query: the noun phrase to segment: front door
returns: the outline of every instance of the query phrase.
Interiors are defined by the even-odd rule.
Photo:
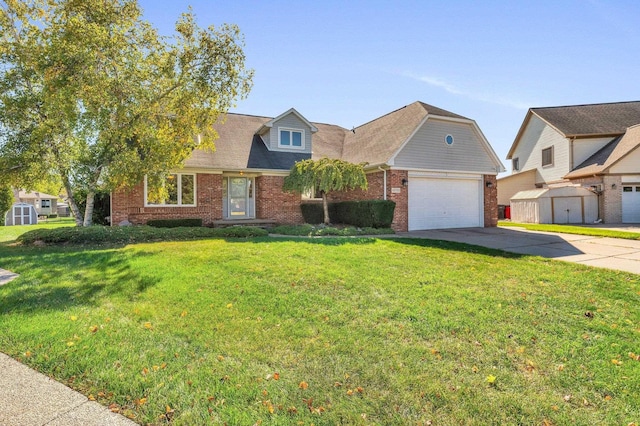
[[[229,219],[241,219],[250,217],[250,204],[251,180],[244,177],[234,177],[229,178],[228,203]]]

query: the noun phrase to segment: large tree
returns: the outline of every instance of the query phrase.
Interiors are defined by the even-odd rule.
[[[216,135],[213,125],[232,106],[236,99],[245,97],[250,90],[253,71],[245,68],[244,43],[242,35],[234,24],[204,29],[197,26],[192,11],[185,13],[177,20],[174,37],[163,37],[148,23],[143,20],[136,0],[6,0],[0,3],[0,174],[14,185],[28,188],[52,172],[59,177],[65,187],[77,224],[90,225],[94,194],[99,190],[111,190],[124,185],[135,185],[147,174],[151,187],[157,187],[157,197],[165,195],[161,184],[170,169],[179,167],[194,149],[213,149]],[[73,192],[79,189],[87,192],[84,220],[73,200]]]
[[[368,185],[364,167],[367,163],[356,164],[337,159],[330,159],[325,157],[318,160],[309,159],[296,162],[292,167],[289,174],[284,181],[284,190],[289,192],[306,193],[313,191],[319,191],[321,195],[323,203],[324,223],[329,225],[330,221],[327,195],[334,191],[349,190],[359,188],[365,190]]]

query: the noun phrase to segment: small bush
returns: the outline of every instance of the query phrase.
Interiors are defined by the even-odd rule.
[[[315,202],[316,203],[305,203],[301,204],[301,209],[304,221],[310,224],[320,224],[324,222],[323,204]],[[330,219],[333,221],[336,213],[335,203],[329,203],[328,206]]]
[[[146,226],[112,227],[93,226],[89,227],[67,227],[52,229],[39,229],[27,232],[18,237],[17,241],[26,245],[41,242],[47,244],[122,244],[163,241],[187,240],[209,238],[245,238],[267,236],[268,232],[263,229],[255,227],[210,228],[200,227],[158,228]]]
[[[54,219],[58,217],[58,214],[49,214],[48,217],[50,219]]]
[[[163,219],[149,220],[147,223],[148,226],[159,228],[165,228],[188,227],[201,227],[203,222],[201,218],[186,218],[184,219]]]

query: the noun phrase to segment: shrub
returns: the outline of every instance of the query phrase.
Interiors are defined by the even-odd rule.
[[[188,227],[202,227],[202,218],[187,218],[185,219],[163,219],[149,220],[147,223],[148,226],[159,228],[165,228]]]
[[[395,202],[387,200],[367,200],[363,201],[349,201],[341,202],[336,204],[336,213],[335,217],[337,222],[348,224],[360,227],[388,228],[392,223],[395,206]]]
[[[292,226],[288,225],[278,226],[271,229],[269,233],[276,234],[298,236],[350,236],[373,235],[394,234],[395,232],[389,228],[366,228],[346,227],[342,228],[332,227],[328,227],[323,225],[313,226],[308,224]]]
[[[27,232],[18,237],[17,241],[25,245],[32,244],[38,241],[48,244],[123,244],[162,241],[187,240],[209,238],[243,238],[267,236],[268,232],[263,229],[255,227],[210,228],[200,227],[158,228],[146,226],[112,227],[92,226],[90,227],[67,227],[52,229],[39,229]]]
[[[309,224],[319,224],[324,222],[323,203],[301,203],[301,209],[304,221]],[[335,213],[335,203],[328,203],[329,213],[329,217],[334,221]]]
[[[50,214],[49,213],[48,218],[53,219],[57,218],[58,216],[58,214]]]
[[[2,186],[0,189],[0,226],[4,225],[5,214],[11,207],[14,201],[13,192],[10,187],[6,186]]]

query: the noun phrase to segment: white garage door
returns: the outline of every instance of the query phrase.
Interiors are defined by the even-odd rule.
[[[481,181],[479,177],[466,179],[438,178],[415,177],[411,176],[409,180],[408,207],[408,230],[411,230],[474,227],[483,227],[483,220]]]
[[[623,184],[622,201],[622,223],[640,223],[640,184]]]

